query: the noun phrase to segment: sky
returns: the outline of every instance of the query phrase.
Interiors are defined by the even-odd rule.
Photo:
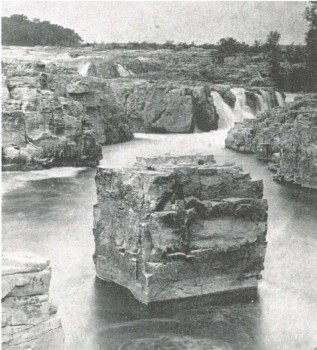
[[[24,14],[31,19],[38,18],[73,29],[87,42],[125,42],[142,41],[163,43],[168,40],[177,42],[183,42],[200,44],[205,43],[215,43],[220,39],[226,37],[232,37],[250,44],[257,40],[264,41],[268,33],[273,30],[281,32],[281,44],[304,43],[304,36],[307,29],[307,24],[303,16],[304,9],[309,3],[305,1],[294,1],[290,2],[282,1],[247,1],[243,2],[229,1],[218,2],[214,1],[160,1],[127,2],[111,1],[53,1],[2,1],[2,16],[9,16],[13,14]]]

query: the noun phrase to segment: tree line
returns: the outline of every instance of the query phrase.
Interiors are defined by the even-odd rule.
[[[29,20],[27,16],[15,14],[9,17],[2,17],[2,45],[23,46],[34,46],[38,45],[45,46],[79,46],[83,40],[74,30],[60,26],[61,25],[52,24],[48,21],[41,21],[38,19]]]
[[[49,46],[80,46],[85,47],[90,46],[97,50],[116,49],[129,49],[134,50],[138,49],[147,50],[170,49],[175,51],[193,48],[199,48],[210,50],[215,57],[218,64],[225,64],[225,58],[229,56],[245,55],[254,56],[259,55],[259,60],[267,62],[268,66],[269,78],[279,87],[289,91],[317,91],[317,1],[312,1],[305,11],[304,16],[309,25],[305,38],[305,45],[279,45],[281,35],[276,31],[271,31],[264,42],[256,41],[251,45],[239,41],[232,37],[220,39],[216,44],[205,43],[199,46],[193,42],[189,44],[184,42],[176,43],[172,41],[167,41],[163,44],[143,42],[131,42],[123,44],[119,43],[88,43],[82,44],[83,40],[74,30],[37,19],[30,20],[24,15],[13,15],[10,17],[2,17],[2,44],[7,45],[32,46],[38,45]]]

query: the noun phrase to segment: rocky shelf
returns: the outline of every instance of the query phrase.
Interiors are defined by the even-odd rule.
[[[240,123],[235,123],[235,125],[229,132],[225,143],[227,148],[230,148],[240,152],[255,153],[258,159],[269,163],[269,168],[276,173],[273,177],[276,181],[314,189],[317,189],[317,94],[306,94],[295,99],[295,101],[282,108],[276,108],[270,111],[264,112],[255,119],[247,119]]]
[[[96,180],[98,203],[94,208],[94,233],[96,249],[94,255],[97,276],[101,279],[112,281],[130,289],[136,299],[147,304],[153,302],[231,291],[254,288],[261,277],[266,247],[267,217],[267,202],[263,197],[263,181],[252,181],[249,174],[242,171],[240,167],[233,165],[218,166],[211,155],[185,156],[170,156],[147,158],[138,158],[134,168],[127,169],[109,169],[98,166]]]
[[[51,268],[48,260],[30,253],[3,253],[2,258],[2,350],[23,350],[27,349],[38,350],[60,350],[64,349],[64,336],[61,321],[56,314],[57,308],[49,302],[49,288],[51,277]]]
[[[257,75],[255,71],[250,74],[235,67],[211,65],[218,70],[225,72],[226,80],[207,80],[199,73],[204,65],[211,58],[188,52],[185,56],[170,52],[130,51],[97,52],[85,49],[81,52],[59,53],[59,48],[5,48],[5,54],[10,56],[3,59],[2,80],[2,127],[3,141],[2,150],[2,170],[28,170],[48,168],[58,166],[97,166],[102,156],[100,145],[104,145],[131,140],[134,132],[167,133],[186,133],[215,130],[224,125],[221,108],[215,99],[219,99],[229,110],[242,104],[247,107],[249,113],[256,114],[265,104],[269,107],[277,105],[278,101],[274,88],[267,86],[256,87],[251,81]],[[231,88],[239,84],[244,85],[238,98]],[[237,82],[235,76],[237,72],[245,77]],[[17,57],[12,53],[18,49]]]

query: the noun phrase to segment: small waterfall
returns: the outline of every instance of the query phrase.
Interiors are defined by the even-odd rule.
[[[256,93],[256,95],[255,93],[258,103],[257,113],[258,112],[262,112],[268,109],[268,107],[262,95]]]
[[[87,62],[80,67],[79,68],[78,70],[79,74],[86,77],[88,75],[88,71],[91,63],[89,62]]]
[[[265,110],[269,110],[273,107],[272,106],[271,96],[269,92],[261,89],[260,91],[261,95],[263,98],[265,102],[266,106]]]
[[[228,104],[226,104],[219,93],[215,91],[211,91],[211,95],[213,98],[214,104],[216,108],[216,110],[219,116],[218,128],[220,129],[224,129],[232,127],[234,125],[234,121],[236,121],[236,116],[235,114]]]
[[[133,73],[123,66],[121,64],[117,63],[116,66],[117,64],[117,70],[121,78],[122,77],[128,77],[132,75],[133,75]]]
[[[252,112],[250,108],[247,104],[246,102],[246,98],[245,89],[243,88],[232,88],[231,90],[234,95],[235,95],[236,99],[235,106],[233,111],[235,115],[235,121],[240,122],[244,120],[242,119],[249,118],[255,118],[255,116]]]
[[[281,107],[285,106],[285,101],[281,93],[277,91],[275,91],[275,96],[278,103],[278,106]]]

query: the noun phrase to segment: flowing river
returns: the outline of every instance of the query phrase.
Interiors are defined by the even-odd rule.
[[[166,154],[210,153],[215,155],[218,164],[234,162],[250,172],[253,179],[264,179],[264,196],[269,203],[268,242],[263,279],[259,284],[258,297],[250,302],[243,301],[214,305],[206,298],[195,303],[170,302],[148,307],[137,302],[129,291],[117,285],[96,279],[92,257],[94,246],[92,230],[92,207],[96,202],[96,192],[94,182],[95,169],[77,168],[63,168],[40,171],[3,173],[2,178],[3,199],[2,204],[2,242],[4,251],[26,250],[50,258],[53,271],[50,292],[51,299],[58,307],[66,337],[65,349],[106,350],[127,349],[144,350],[161,349],[228,350],[313,350],[317,345],[317,268],[317,193],[302,189],[282,186],[272,181],[272,175],[264,164],[258,161],[252,156],[238,153],[224,148],[224,141],[227,131],[223,129],[206,133],[168,135],[154,134],[135,134],[135,140],[126,143],[103,147],[102,165],[112,167],[132,166],[136,156]],[[241,105],[236,113],[224,104],[218,93],[212,94],[220,117],[220,126],[228,128],[245,108],[243,90],[235,91]],[[263,97],[259,95],[259,109],[270,108]]]

